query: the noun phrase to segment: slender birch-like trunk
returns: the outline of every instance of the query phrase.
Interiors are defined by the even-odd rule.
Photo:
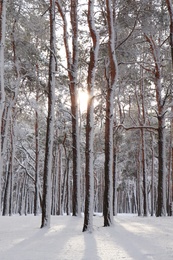
[[[172,64],[173,62],[173,9],[172,0],[166,0],[166,2],[167,6],[170,19],[170,40],[169,38],[170,42],[171,50],[171,54]]]
[[[172,0],[166,0],[166,2],[170,19],[170,39],[169,39],[171,50],[171,68],[172,66],[171,71],[173,71],[173,7]],[[170,214],[171,216],[173,213],[173,118],[171,118],[171,134],[170,132],[171,138],[171,158],[170,156],[171,163],[171,167],[170,171],[172,174],[170,176],[170,180],[172,187],[172,189],[170,189],[171,196],[170,198],[170,202],[169,206]],[[173,86],[171,89],[171,98],[173,95]],[[173,114],[173,104],[171,107],[171,114]],[[172,85],[172,72],[171,74],[171,87]],[[172,104],[173,102],[173,97],[172,99]]]
[[[1,193],[2,189],[1,184],[2,186],[1,181],[3,170],[3,154],[1,149],[2,145],[2,135],[1,137],[2,121],[3,113],[4,109],[5,99],[4,80],[4,57],[5,41],[6,23],[6,8],[7,0],[1,0],[0,3],[0,216],[1,214],[1,209],[2,211],[1,202]]]
[[[145,129],[141,128],[141,133],[142,157],[142,162],[143,180],[143,214],[144,216],[148,216],[148,198],[147,181],[147,175],[146,158],[146,151],[145,134]],[[146,115],[145,98],[145,94],[143,78],[143,68],[141,68],[141,73],[140,71],[141,76],[140,87],[140,93],[142,105],[141,113],[142,113],[141,125],[145,125],[146,121]],[[140,122],[140,119],[139,120]]]
[[[143,193],[143,215],[146,216],[148,215],[148,201],[147,182],[147,178],[146,159],[146,153],[145,134],[145,129],[142,127],[146,124],[145,97],[144,80],[143,72],[143,68],[140,68],[140,78],[141,76],[140,85],[139,95],[135,89],[136,101],[137,99],[138,115],[138,120],[141,127],[140,131],[141,149],[141,163],[142,177],[143,177],[142,181],[143,185],[142,189]],[[139,97],[138,97],[140,94],[141,104],[140,106],[140,104]]]
[[[85,151],[86,155],[86,159],[85,180],[85,215],[84,220],[83,231],[87,231],[92,232],[93,228],[93,210],[94,190],[94,186],[93,163],[93,146],[94,124],[94,104],[93,106],[94,99],[94,95],[95,73],[97,64],[99,47],[99,36],[95,27],[94,18],[94,0],[89,0],[88,3],[88,24],[93,45],[90,50],[90,58],[88,70],[87,86],[88,96],[87,112],[86,129],[86,147]]]
[[[142,164],[143,180],[143,214],[144,216],[148,216],[148,198],[147,185],[147,181],[146,164],[146,153],[145,136],[145,131],[142,127],[141,132],[141,139],[142,145],[141,143],[142,153]]]
[[[43,191],[42,212],[42,219],[41,228],[46,227],[50,227],[51,202],[51,181],[52,163],[52,159],[54,128],[54,116],[55,94],[55,42],[55,0],[50,0],[50,50],[49,71],[48,93],[48,106],[47,127],[46,139],[45,156],[44,168],[43,185]]]
[[[34,202],[34,215],[37,216],[38,214],[39,196],[39,125],[38,123],[39,119],[37,107],[36,106],[35,115],[35,185]],[[38,89],[38,85],[37,83],[36,96],[36,104],[38,104],[38,95],[39,97]],[[38,65],[37,67],[37,78],[38,76]]]
[[[9,149],[7,153],[8,153],[9,157],[7,160],[8,160],[7,169],[6,179],[4,195],[3,200],[3,209],[2,214],[3,216],[8,215],[10,215],[10,217],[13,213],[13,179],[14,165],[15,147],[15,128],[16,122],[15,113],[15,109],[14,109],[10,107],[9,109],[10,113],[10,133],[9,131],[10,140]],[[9,127],[9,123],[7,123],[8,128]],[[13,102],[12,103],[13,105]]]
[[[118,178],[117,173],[117,148],[116,150],[117,143],[115,142],[113,150],[113,216],[116,216],[117,214],[117,182]]]
[[[70,16],[71,20],[72,38],[72,52],[70,51],[70,47],[68,37],[68,26],[66,16],[61,3],[61,0],[57,0],[56,3],[60,14],[63,21],[63,28],[64,32],[63,32],[67,63],[69,81],[69,86],[71,101],[72,126],[72,138],[73,160],[73,179],[72,212],[73,216],[80,215],[81,211],[80,192],[80,146],[79,139],[80,141],[79,135],[78,104],[77,78],[78,58],[79,51],[78,50],[78,14],[77,16],[78,0],[71,0],[71,5]]]
[[[142,216],[142,196],[141,192],[142,194],[141,189],[141,168],[142,170],[141,163],[141,142],[139,145],[139,149],[138,149],[139,151],[137,155],[137,181],[136,185],[137,199],[137,206],[138,216]]]
[[[10,185],[11,169],[11,163],[10,165],[11,158],[11,154],[10,157],[8,160],[8,162],[6,166],[6,176],[5,187],[3,201],[3,208],[2,215],[5,216],[9,214],[9,203],[10,189]]]
[[[158,130],[158,194],[157,205],[156,216],[165,216],[166,214],[166,168],[165,147],[165,107],[164,107],[166,96],[164,99],[162,96],[161,72],[161,64],[159,47],[155,42],[152,36],[149,36],[145,35],[145,36],[147,40],[150,45],[151,51],[153,58],[155,66],[154,78],[155,82],[156,97],[157,107]]]
[[[66,211],[67,215],[70,215],[70,159],[68,154],[67,163],[67,180],[66,184],[67,186],[66,191],[67,189],[66,198]]]
[[[109,62],[106,68],[107,89],[106,100],[106,109],[105,132],[105,180],[104,203],[103,208],[104,222],[104,226],[110,226],[113,222],[113,102],[115,89],[116,85],[118,69],[115,52],[115,30],[113,17],[112,6],[112,0],[106,0],[107,16],[108,30],[109,42],[108,40]]]
[[[155,203],[154,196],[154,138],[153,134],[151,135],[152,139],[152,144],[151,148],[152,154],[152,163],[151,178],[151,216],[154,216],[155,210],[154,203],[155,205],[154,201]]]
[[[62,191],[62,150],[61,145],[58,150],[58,212],[57,210],[58,215],[62,215],[62,197],[61,199]]]
[[[172,155],[172,149],[171,145],[172,141],[170,138],[169,156],[168,163],[168,171],[167,186],[167,208],[168,216],[172,216],[172,166],[171,168],[172,164],[172,159],[171,161]],[[171,128],[170,131],[171,132]],[[169,134],[171,135],[171,133]]]

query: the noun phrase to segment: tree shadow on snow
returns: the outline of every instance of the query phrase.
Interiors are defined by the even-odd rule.
[[[56,219],[56,224],[52,224],[50,228],[40,228],[40,227],[32,229],[32,225],[28,236],[27,230],[28,232],[28,227],[23,229],[23,235],[18,236],[13,241],[11,247],[4,252],[0,254],[0,259],[5,260],[17,259],[18,260],[41,260],[39,259],[48,260],[54,260],[71,259],[67,257],[72,254],[67,250],[65,251],[63,250],[71,237],[73,233],[70,232],[71,228],[71,217],[66,217],[68,220],[63,224],[62,220],[59,224],[58,216]],[[63,254],[66,258],[61,258]],[[27,216],[26,219],[27,222]]]

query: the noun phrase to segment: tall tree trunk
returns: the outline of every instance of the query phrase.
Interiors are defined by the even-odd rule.
[[[20,192],[20,196],[19,209],[19,214],[22,215],[24,214],[25,210],[26,195],[27,191],[26,193],[27,186],[28,178],[26,171],[24,171],[23,176],[24,174],[23,179]]]
[[[151,177],[151,216],[154,216],[155,211],[154,202],[155,201],[154,198],[154,137],[152,133],[152,148],[151,146],[152,154],[152,162]]]
[[[57,211],[57,197],[58,199],[57,192],[57,145],[55,145],[53,156],[53,161],[52,176],[52,194],[51,209],[51,215],[56,215]]]
[[[157,207],[156,216],[165,216],[166,214],[166,183],[165,160],[165,135],[164,131],[165,125],[163,115],[162,113],[159,117],[158,115],[158,126],[159,124],[158,133],[158,148],[159,150],[158,155],[159,167],[158,186],[158,196]]]
[[[142,216],[142,199],[141,184],[141,173],[142,169],[141,162],[141,144],[140,142],[137,156],[136,162],[137,160],[137,179],[136,188],[137,196],[136,194],[137,200],[137,208],[138,216]]]
[[[86,138],[86,148],[85,152],[86,156],[85,182],[85,215],[84,220],[83,231],[87,231],[92,232],[93,228],[93,211],[94,189],[94,185],[93,162],[93,146],[94,124],[93,120],[94,112],[94,104],[93,106],[94,98],[94,94],[95,74],[98,57],[99,45],[99,36],[96,30],[94,20],[94,0],[89,0],[88,3],[88,24],[93,45],[90,50],[90,60],[88,69],[87,88],[89,98],[88,101],[87,107]]]
[[[58,208],[59,202],[58,204],[59,196],[59,191],[61,194],[61,182],[59,182],[59,169],[61,166],[61,161],[59,159],[59,146],[57,142],[55,142],[54,153],[53,167],[52,172],[52,207],[51,211],[53,215],[55,215],[59,214],[58,211],[59,210]],[[58,136],[58,130],[56,130],[55,133],[55,140],[57,140]]]
[[[172,167],[171,169],[172,163],[172,152],[171,141],[172,141],[170,138],[170,147],[169,152],[168,167],[168,172],[167,187],[167,208],[168,216],[172,216]]]
[[[116,216],[117,214],[117,151],[116,147],[117,145],[115,142],[113,152],[113,216]]]
[[[171,53],[171,59],[173,64],[173,9],[172,0],[166,0],[166,2],[167,6],[170,19],[170,37],[169,41],[170,39]]]
[[[143,180],[143,214],[144,216],[148,216],[148,198],[147,181],[147,175],[146,158],[146,151],[145,134],[145,129],[141,128],[141,134],[142,158],[142,162]],[[142,117],[141,122],[140,122],[142,126],[146,124],[146,114],[145,97],[144,79],[143,74],[143,68],[140,68],[141,79],[140,84],[140,94],[142,103],[142,107],[141,111],[142,113]]]
[[[6,167],[7,171],[6,176],[5,189],[3,201],[3,208],[2,215],[5,216],[9,214],[9,205],[10,189],[10,184],[11,168],[11,162],[10,164],[11,158],[9,158],[9,162],[8,162]]]
[[[58,215],[62,215],[62,152],[61,145],[58,150],[58,170],[57,168],[58,172],[58,208],[57,213]]]
[[[15,152],[15,148],[16,134],[15,136],[16,128],[16,116],[15,118],[16,109],[14,108],[12,108],[11,123],[10,135],[11,137],[11,166],[10,171],[11,169],[10,178],[10,189],[9,206],[9,215],[12,216],[14,210],[13,207],[13,187],[14,171],[14,164]]]
[[[166,0],[166,2],[170,19],[170,39],[169,39],[171,50],[171,71],[173,71],[173,7],[172,0]],[[169,204],[171,215],[173,214],[173,118],[171,118],[171,150],[171,163],[172,161],[170,172],[171,170],[172,176],[171,175],[172,188],[172,192],[171,190],[172,195],[170,199],[170,206]],[[172,72],[171,74],[171,97],[173,97],[173,91],[172,76]],[[173,114],[173,104],[171,107],[171,114]],[[172,99],[173,101],[173,98]]]
[[[53,143],[54,129],[54,115],[55,93],[55,46],[54,48],[55,40],[55,2],[54,0],[50,0],[50,51],[49,72],[48,93],[48,106],[47,127],[46,139],[45,156],[44,168],[43,185],[43,191],[42,212],[42,219],[41,228],[46,227],[50,227],[51,202],[51,182],[52,160]]]
[[[164,106],[166,99],[166,95],[163,99],[162,94],[161,73],[161,64],[159,47],[155,42],[152,36],[149,36],[145,35],[146,38],[150,45],[151,51],[153,58],[155,66],[154,77],[155,82],[156,98],[157,105],[158,131],[158,194],[157,205],[156,216],[165,216],[166,214],[166,174],[165,169],[166,171],[165,152],[165,130],[164,132],[165,126],[165,110]]]
[[[39,196],[39,123],[39,119],[37,107],[36,106],[35,115],[35,184],[34,201],[34,216],[37,216],[38,214]],[[38,104],[39,92],[39,90],[38,79],[37,80],[36,95],[36,104]],[[36,68],[37,78],[38,78],[38,65],[37,63]]]
[[[66,188],[66,211],[67,215],[70,215],[70,159],[68,154],[67,159],[67,173]]]
[[[147,181],[146,164],[146,153],[145,136],[145,131],[142,127],[141,132],[141,137],[142,145],[141,143],[142,149],[142,163],[143,179],[143,214],[144,216],[148,216],[148,196],[147,185]]]
[[[2,186],[1,181],[3,170],[3,156],[1,148],[2,148],[2,137],[1,133],[2,129],[2,120],[4,108],[5,100],[4,80],[4,55],[5,41],[6,23],[6,6],[7,0],[1,0],[0,3],[0,216],[1,214],[1,209],[2,211],[1,202],[1,190],[2,192],[1,184]]]
[[[66,54],[68,72],[69,82],[70,80],[69,87],[71,99],[71,103],[72,125],[72,132],[73,166],[73,183],[72,206],[72,212],[73,216],[80,215],[81,211],[80,192],[80,145],[79,140],[80,140],[79,136],[78,113],[78,102],[77,79],[78,57],[79,50],[78,52],[78,14],[77,16],[78,0],[71,0],[71,5],[70,16],[71,20],[72,38],[72,55],[70,50],[68,38],[67,19],[60,0],[57,0],[56,3],[61,16],[63,21],[64,37],[64,42]]]
[[[112,0],[106,0],[107,15],[108,31],[109,39],[108,44],[109,58],[109,62],[108,67],[106,67],[107,90],[106,101],[106,109],[105,132],[105,180],[104,203],[103,208],[104,222],[104,226],[110,226],[113,222],[113,166],[113,105],[114,93],[116,85],[118,68],[115,52],[115,35],[114,30],[115,30],[113,18],[112,7]]]

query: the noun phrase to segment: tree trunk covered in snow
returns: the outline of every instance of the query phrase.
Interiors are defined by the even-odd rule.
[[[13,185],[14,165],[15,147],[15,130],[16,122],[15,113],[15,109],[12,108],[14,104],[12,100],[11,103],[11,105],[9,109],[10,117],[10,125],[8,124],[7,123],[8,127],[10,126],[9,136],[10,138],[9,142],[8,155],[9,158],[7,158],[8,163],[6,163],[6,178],[4,195],[3,202],[3,209],[2,216],[9,215],[11,216],[13,213]]]
[[[57,172],[58,170],[57,174],[58,172],[58,204],[57,213],[58,215],[62,215],[62,196],[61,198],[62,194],[62,148],[63,147],[59,146],[58,153],[58,167]]]
[[[168,206],[169,207],[170,215],[172,215],[173,213],[173,116],[171,119],[171,131],[170,136],[171,134],[171,154],[170,158],[171,162],[170,173],[170,186],[172,185],[172,188],[170,187],[170,202]],[[170,19],[170,36],[169,40],[171,49],[171,62],[172,70],[173,72],[173,9],[172,0],[166,0],[166,2]],[[172,73],[171,74],[171,97],[173,97],[173,92],[172,79]],[[173,114],[173,104],[171,107],[171,114]],[[172,104],[173,102],[173,98],[172,99]]]
[[[166,0],[166,2],[169,14],[170,20],[170,40],[169,38],[171,49],[171,54],[172,64],[173,62],[173,9],[172,0]]]
[[[89,98],[88,99],[87,109],[86,130],[86,149],[85,151],[86,155],[85,184],[85,213],[83,231],[88,231],[92,232],[93,228],[93,209],[94,191],[94,187],[93,164],[93,146],[94,124],[93,120],[94,112],[94,108],[93,104],[94,100],[94,92],[95,74],[98,57],[99,45],[99,36],[95,27],[94,18],[94,0],[89,0],[88,3],[88,22],[90,33],[92,39],[93,45],[91,48],[90,53],[90,58],[88,70],[87,87],[88,94]]]
[[[139,151],[137,155],[137,179],[136,188],[137,206],[138,216],[142,216],[142,201],[141,186],[141,168],[142,170],[141,161],[141,142],[139,145]]]
[[[66,54],[68,73],[69,81],[70,81],[69,85],[71,100],[72,127],[72,136],[73,158],[73,185],[72,212],[73,216],[80,215],[81,210],[80,201],[80,152],[79,135],[78,114],[78,102],[77,79],[78,56],[79,51],[78,50],[78,14],[77,16],[78,0],[71,0],[71,5],[70,16],[71,20],[72,40],[72,52],[71,54],[68,38],[69,38],[67,25],[67,19],[60,0],[57,0],[56,3],[61,16],[63,21],[64,38],[64,42]]]
[[[117,145],[115,142],[113,152],[113,216],[116,216],[117,214],[117,182],[118,178],[117,173],[117,151],[116,147]]]
[[[143,214],[144,216],[148,216],[148,196],[147,185],[147,181],[146,164],[146,153],[145,136],[145,130],[143,129],[141,129],[141,139],[142,145],[141,143],[142,153],[142,164],[143,180]]]
[[[104,222],[104,226],[110,226],[113,222],[113,105],[114,93],[116,85],[118,67],[116,59],[115,50],[115,41],[114,30],[115,30],[114,26],[112,8],[112,0],[106,0],[107,15],[108,31],[109,38],[108,45],[109,57],[109,61],[105,68],[106,74],[107,84],[106,105],[106,109],[105,132],[105,180],[104,203],[103,208]]]
[[[166,95],[164,99],[162,96],[161,72],[161,64],[159,47],[155,42],[152,36],[149,36],[145,35],[146,38],[150,45],[151,51],[153,58],[155,67],[154,76],[155,83],[156,97],[157,106],[158,132],[158,194],[157,205],[156,216],[165,216],[166,214],[166,164],[165,159],[166,161],[165,154],[165,130],[164,132],[165,126],[165,110],[164,106],[166,97]]]
[[[35,115],[35,184],[34,201],[34,215],[37,216],[38,214],[39,196],[39,125],[38,123],[39,119],[37,107],[36,106]],[[37,81],[36,98],[36,104],[38,104],[38,99],[39,95],[38,90],[39,86]],[[38,65],[37,67],[37,77],[38,75]]]
[[[151,135],[152,139],[151,151],[152,153],[152,161],[151,176],[151,216],[154,216],[155,211],[155,207],[154,192],[154,186],[155,188],[154,183],[154,157],[155,159],[154,155],[155,157],[154,150],[154,136],[153,134]]]
[[[43,192],[42,213],[42,219],[41,228],[50,226],[51,201],[51,182],[52,160],[53,141],[54,131],[54,115],[55,93],[55,46],[54,48],[55,42],[55,2],[54,0],[50,0],[50,50],[49,71],[48,92],[48,106],[47,127],[46,138],[45,157],[44,166],[43,187]]]
[[[159,151],[158,153],[159,167],[158,186],[158,196],[157,207],[156,216],[165,216],[166,214],[166,183],[165,160],[165,135],[164,131],[165,125],[163,114],[159,116],[158,117],[159,128],[158,131],[158,147]]]
[[[1,134],[2,128],[2,120],[4,108],[5,100],[4,80],[4,53],[5,43],[6,19],[6,5],[7,1],[5,0],[1,0],[0,3],[0,216],[1,214],[1,189],[2,191],[1,185],[1,181],[3,170],[3,156],[1,148],[2,148],[2,138]]]
[[[67,184],[66,192],[67,190],[66,197],[66,211],[67,215],[70,215],[70,174],[71,176],[70,172],[71,174],[70,169],[70,159],[68,155],[67,162],[67,181],[66,186]]]
[[[142,176],[142,180],[143,186],[142,184],[143,198],[143,215],[146,216],[148,215],[148,200],[147,181],[147,176],[146,157],[146,152],[145,133],[145,129],[142,127],[146,125],[146,113],[145,100],[145,96],[144,81],[143,68],[140,68],[140,74],[141,78],[140,83],[139,95],[136,88],[135,92],[136,98],[137,99],[138,113],[138,117],[139,125],[141,126],[140,133],[141,147],[140,145],[141,153],[140,159],[141,161],[140,165],[141,167]],[[141,99],[141,104],[140,106],[140,101]],[[139,210],[138,214],[140,212]],[[139,98],[140,95],[140,99]]]
[[[9,214],[9,200],[10,190],[10,186],[11,170],[11,166],[10,161],[6,166],[6,173],[5,188],[3,202],[3,208],[2,215],[5,216]],[[11,160],[11,158],[8,159]]]
[[[144,216],[148,216],[148,198],[147,181],[147,177],[146,152],[145,132],[145,129],[141,128],[141,136],[142,160],[143,181],[143,214]],[[139,118],[140,123],[142,126],[146,124],[146,114],[145,97],[144,79],[143,70],[143,68],[141,68],[140,75],[141,73],[140,89],[140,93],[142,105],[142,109],[141,110],[142,116],[141,121]]]

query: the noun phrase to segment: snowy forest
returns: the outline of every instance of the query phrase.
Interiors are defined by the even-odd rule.
[[[172,0],[77,0],[0,0],[0,184],[1,190],[0,194],[1,210],[0,215],[5,216],[35,214],[42,214],[41,227],[50,226],[50,215],[65,215],[79,216],[84,212],[83,231],[92,231],[94,212],[103,213],[104,226],[110,226],[116,213],[136,213],[140,216],[173,216],[173,64],[173,7]]]

